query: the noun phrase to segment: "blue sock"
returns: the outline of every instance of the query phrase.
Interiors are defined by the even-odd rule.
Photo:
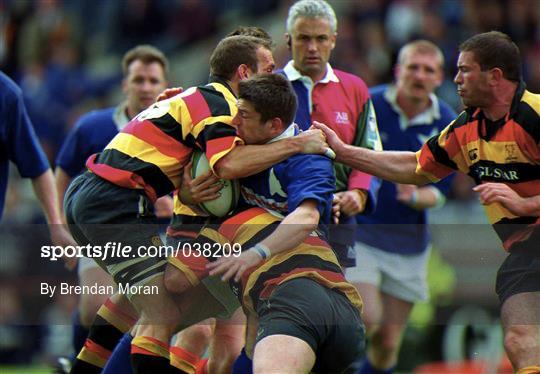
[[[252,374],[253,372],[252,360],[246,355],[245,348],[243,348],[240,354],[236,359],[233,365],[233,367],[232,374]]]
[[[131,342],[133,338],[129,333],[125,333],[121,339],[116,346],[101,374],[132,374],[131,355]]]
[[[358,373],[359,374],[393,374],[395,367],[396,366],[394,366],[390,368],[381,370],[374,367],[372,365],[367,358],[363,361],[363,362]]]
[[[72,314],[72,345],[76,356],[80,352],[83,347],[87,337],[90,331],[82,325],[80,321],[79,310],[76,308]]]

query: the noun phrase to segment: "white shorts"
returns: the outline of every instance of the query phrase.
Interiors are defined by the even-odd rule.
[[[426,301],[428,297],[427,272],[427,265],[430,249],[420,254],[405,255],[387,252],[367,245],[361,242],[356,242],[354,248],[356,252],[356,266],[351,268],[346,269],[346,279],[352,283],[367,283],[376,286],[383,292],[399,299],[414,303],[420,301]]]
[[[80,257],[78,260],[78,266],[77,270],[79,277],[80,277],[82,273],[89,269],[95,268],[99,268],[99,266],[95,261],[94,259],[86,257]]]

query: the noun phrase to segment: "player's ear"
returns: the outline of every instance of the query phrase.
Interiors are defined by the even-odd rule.
[[[249,67],[245,64],[240,64],[237,69],[237,73],[239,78],[239,80],[241,80],[249,78],[250,72],[250,71]]]
[[[279,118],[277,117],[275,117],[270,120],[270,124],[272,131],[276,136],[280,134],[284,131],[286,126],[283,121]]]
[[[285,33],[285,37],[287,46],[290,51],[291,48],[292,41],[291,39],[291,35],[287,33]]]

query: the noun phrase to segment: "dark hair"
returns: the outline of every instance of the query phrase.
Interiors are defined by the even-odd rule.
[[[270,44],[272,48],[274,45],[272,38],[267,31],[260,27],[254,26],[238,26],[226,36],[228,37],[241,35],[246,36],[251,36],[266,40],[271,43]]]
[[[459,48],[460,52],[472,52],[476,61],[480,66],[481,70],[484,71],[494,68],[500,68],[505,78],[512,81],[519,81],[522,77],[521,61],[520,52],[517,46],[508,35],[497,31],[490,31],[473,36],[461,44]]]
[[[287,78],[280,74],[263,74],[261,75],[255,75],[245,80],[239,81],[239,99],[243,99],[250,102],[261,116],[261,121],[264,122],[273,118],[280,118],[286,126],[290,125],[293,121],[295,116],[297,105],[296,95],[290,83]]]
[[[258,59],[256,53],[259,48],[263,47],[269,50],[272,48],[267,40],[251,36],[236,35],[224,38],[218,44],[211,55],[210,62],[210,74],[228,80],[232,78],[238,66],[245,64],[254,72],[256,72]]]
[[[155,62],[159,63],[162,67],[166,78],[168,75],[169,64],[167,59],[163,53],[158,49],[150,45],[138,45],[125,53],[123,57],[122,64],[122,71],[125,78],[128,74],[129,67],[133,61],[139,60],[145,64],[149,64]]]

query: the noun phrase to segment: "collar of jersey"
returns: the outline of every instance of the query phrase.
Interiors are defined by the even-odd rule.
[[[299,132],[299,128],[297,124],[293,123],[279,135],[268,141],[267,144],[271,143],[287,138],[294,136]]]
[[[290,81],[301,80],[304,84],[310,86],[319,83],[325,84],[330,82],[334,82],[339,83],[339,78],[335,74],[330,64],[327,62],[327,71],[325,76],[319,81],[314,83],[310,77],[302,75],[294,66],[294,61],[290,60],[284,68],[283,70],[287,76]]]
[[[127,125],[127,124],[130,120],[130,119],[127,114],[127,101],[124,101],[124,102],[117,106],[114,111],[113,114],[113,120],[119,132],[120,131]]]
[[[220,77],[212,75],[210,75],[208,81],[209,85],[211,83],[216,83],[220,84],[224,86],[231,92],[234,97],[236,97],[235,93],[234,92],[230,86],[227,81]]]
[[[420,113],[410,120],[407,117],[397,103],[397,87],[394,85],[388,85],[388,86],[384,93],[384,98],[391,106],[395,112],[399,114],[400,118],[400,127],[405,128],[415,126],[432,124],[436,120],[441,118],[439,103],[436,95],[432,92],[429,96],[431,104],[424,112]]]

